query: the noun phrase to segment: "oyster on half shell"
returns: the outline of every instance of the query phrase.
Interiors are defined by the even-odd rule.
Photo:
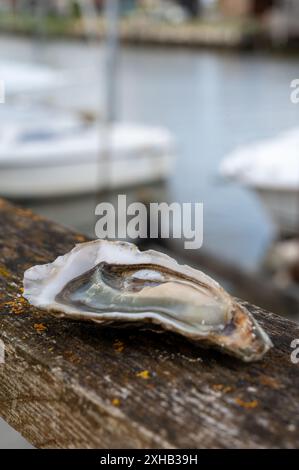
[[[191,339],[219,348],[246,361],[259,360],[272,345],[271,341],[247,309],[230,296],[219,284],[202,272],[178,263],[167,255],[151,250],[142,252],[133,244],[115,241],[97,240],[78,245],[66,255],[58,257],[53,263],[35,266],[27,270],[24,275],[24,297],[33,305],[51,312],[57,315],[100,323],[116,321],[137,321],[152,322]]]

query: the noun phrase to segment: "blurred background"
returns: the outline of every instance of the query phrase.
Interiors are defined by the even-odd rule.
[[[183,240],[142,240],[141,248],[155,247],[207,272],[217,279],[233,294],[277,313],[299,321],[299,109],[294,79],[299,79],[299,2],[294,0],[81,0],[0,0],[0,80],[5,84],[5,103],[0,105],[0,195],[94,238],[95,206],[102,201],[116,201],[117,194],[126,194],[129,201],[204,202],[204,245],[199,251],[184,251]],[[0,446],[27,446],[19,437],[0,428]]]

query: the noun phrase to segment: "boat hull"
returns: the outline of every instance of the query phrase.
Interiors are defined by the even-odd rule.
[[[0,175],[0,186],[1,196],[13,199],[24,199],[45,198],[78,194],[85,194],[103,190],[122,188],[164,179],[168,177],[172,167],[174,156],[166,153],[158,156],[148,155],[139,155],[138,158],[113,160],[109,163],[85,160],[77,163],[42,166],[28,166],[21,168],[16,166],[1,168]]]
[[[269,214],[277,229],[281,235],[290,235],[299,234],[299,189],[283,189],[269,188],[253,187],[254,190]]]

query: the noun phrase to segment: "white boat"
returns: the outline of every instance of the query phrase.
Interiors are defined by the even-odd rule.
[[[33,63],[10,61],[1,59],[0,64],[0,80],[4,82],[5,86],[5,93],[6,97],[13,97],[24,93],[33,94],[31,93],[38,94],[48,92],[64,86],[69,82],[64,72],[53,70],[52,68],[45,65],[38,65]]]
[[[6,107],[6,120],[0,113],[0,195],[9,198],[31,198],[52,197],[80,194],[141,184],[166,179],[169,175],[173,161],[175,144],[171,134],[165,129],[125,123],[115,122],[106,129],[97,124],[86,124],[74,115],[40,107],[34,110],[26,110],[22,113],[11,112],[9,117],[8,107]]]
[[[117,60],[118,38],[117,26],[119,0],[110,0],[106,5],[108,28],[107,41],[106,82],[107,108],[105,112],[105,123],[85,123],[76,115],[41,106],[23,107],[8,105],[0,107],[0,195],[9,198],[27,198],[56,197],[81,194],[110,189],[115,189],[162,180],[168,177],[171,170],[174,154],[174,139],[167,130],[157,127],[150,127],[132,123],[123,123],[115,121],[115,67]],[[65,74],[58,72],[46,67],[23,63],[0,62],[0,79],[4,80],[7,96],[31,92],[37,95],[39,91],[48,92],[52,88],[68,85]]]
[[[220,167],[220,171],[223,176],[234,180],[254,190],[264,205],[271,217],[280,233],[285,234],[290,234],[299,233],[299,128],[295,128],[281,134],[275,138],[256,143],[237,150],[225,158]]]

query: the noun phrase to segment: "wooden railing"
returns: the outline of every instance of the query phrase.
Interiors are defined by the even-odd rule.
[[[134,327],[120,329],[54,318],[50,315],[32,307],[22,297],[22,281],[24,270],[35,264],[48,262],[67,251],[76,243],[85,240],[82,236],[31,213],[0,200],[0,337],[5,347],[5,363],[0,365],[0,415],[36,447],[88,448],[145,447],[167,448],[194,447],[198,448],[283,447],[297,447],[299,443],[299,364],[291,363],[291,341],[299,336],[299,327],[294,323],[250,305],[248,307],[272,338],[275,346],[260,362],[248,364],[210,350],[205,350],[173,334],[144,331]]]

